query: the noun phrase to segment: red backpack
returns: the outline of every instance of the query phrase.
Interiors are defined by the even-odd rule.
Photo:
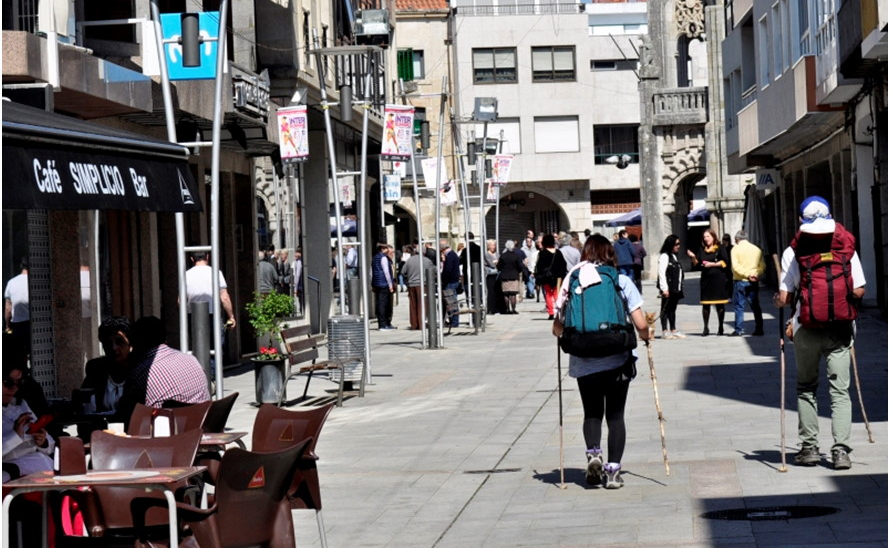
[[[798,232],[790,244],[795,253],[800,272],[800,283],[798,292],[799,322],[806,327],[822,328],[831,322],[849,322],[857,318],[858,312],[853,299],[853,286],[851,260],[855,252],[855,237],[838,223],[834,223],[836,227],[831,239]]]

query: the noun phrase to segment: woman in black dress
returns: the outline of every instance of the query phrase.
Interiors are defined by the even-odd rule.
[[[700,287],[700,300],[702,307],[703,328],[702,336],[708,336],[711,305],[716,308],[718,317],[718,335],[724,335],[723,325],[725,313],[725,305],[729,300],[726,272],[729,261],[729,257],[725,249],[721,246],[714,230],[709,228],[702,234],[702,247],[697,254],[687,249],[688,255],[692,261],[693,268],[701,270]]]
[[[516,310],[517,296],[520,290],[521,283],[520,279],[523,266],[522,260],[514,250],[515,244],[512,240],[508,240],[505,244],[505,251],[500,257],[496,266],[500,274],[500,280],[505,302],[507,306],[506,314],[517,314]]]

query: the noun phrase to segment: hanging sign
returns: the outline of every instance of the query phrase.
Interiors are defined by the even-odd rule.
[[[343,207],[351,207],[354,199],[354,179],[350,176],[342,178],[338,181],[338,186],[340,202]]]
[[[439,190],[440,202],[442,206],[448,206],[457,202],[457,183],[455,180],[451,180],[442,185]]]
[[[397,202],[401,197],[401,179],[398,174],[384,174],[384,200],[387,202]]]
[[[393,173],[398,176],[402,178],[407,178],[407,162],[400,161],[396,161],[392,163]]]
[[[440,188],[444,186],[447,182],[447,176],[444,167],[441,169],[438,168],[439,164],[437,157],[422,159],[421,164],[426,189],[434,189],[438,186]],[[438,171],[439,177],[439,184],[435,185],[435,179]]]
[[[510,171],[513,159],[513,155],[496,155],[492,169],[492,175],[491,182],[496,185],[508,184],[509,180]]]
[[[182,13],[171,13],[161,14],[160,19],[164,53],[167,57],[169,80],[206,79],[214,79],[216,71],[216,61],[218,46],[219,24],[220,26],[219,12],[198,12],[198,31],[202,42],[199,47],[200,55],[200,65],[195,67],[184,67],[182,46],[180,42],[182,35]]]
[[[413,125],[414,107],[401,105],[385,105],[384,124],[381,148],[381,157],[385,160],[410,160],[412,155]]]
[[[487,190],[485,201],[485,205],[496,205],[498,202],[500,190],[500,185],[494,184],[488,181]]]
[[[283,163],[307,161],[309,153],[308,140],[307,107],[304,105],[277,109],[277,117],[279,137],[279,146],[281,159]]]

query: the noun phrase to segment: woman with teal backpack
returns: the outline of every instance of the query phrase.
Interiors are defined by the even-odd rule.
[[[623,350],[610,355],[595,357],[583,357],[570,354],[568,375],[577,379],[584,410],[583,434],[587,448],[586,481],[589,485],[601,485],[608,489],[622,488],[621,465],[626,439],[624,412],[630,380],[636,375],[636,356],[634,350]],[[552,329],[554,336],[562,337],[569,308],[584,300],[570,297],[570,287],[579,294],[595,285],[611,283],[607,278],[616,269],[613,245],[604,237],[597,234],[586,239],[582,253],[582,260],[565,278],[571,281],[576,270],[578,283],[562,283],[556,305],[557,312]],[[649,340],[649,332],[642,308],[642,297],[631,279],[623,275],[617,275],[619,296],[626,305],[626,311],[641,340]],[[607,461],[601,448],[602,426],[604,417],[608,426]],[[593,316],[596,311],[587,311]]]

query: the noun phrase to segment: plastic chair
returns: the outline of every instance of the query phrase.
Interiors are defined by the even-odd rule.
[[[322,428],[335,404],[328,404],[321,407],[303,410],[292,410],[282,409],[268,403],[260,407],[254,422],[252,442],[252,451],[276,451],[296,445],[303,439],[311,437],[311,441],[300,461],[291,488],[287,493],[291,509],[315,509],[321,543],[323,548],[327,546],[322,514],[322,504],[317,466],[318,457],[315,450]]]
[[[206,433],[219,433],[224,432],[228,418],[233,408],[235,401],[239,397],[239,392],[235,392],[225,397],[212,402],[203,423],[203,431]]]
[[[99,431],[93,433],[90,447],[92,467],[96,470],[111,470],[162,467],[182,467],[191,466],[203,434],[199,428],[180,434],[161,438],[126,437]],[[133,521],[130,511],[130,503],[137,495],[146,496],[143,492],[129,488],[108,486],[110,487],[94,487],[89,490],[68,492],[84,510],[85,525],[91,537],[124,537],[132,533]],[[168,525],[168,516],[165,511],[157,510],[149,514],[147,523],[152,526]],[[67,537],[65,543],[78,542],[76,537]],[[153,492],[150,496],[165,500],[162,494]],[[177,489],[185,488],[184,484]]]
[[[258,545],[271,548],[296,548],[291,512],[286,497],[298,462],[311,440],[305,439],[288,449],[271,453],[255,453],[235,448],[226,452],[221,462],[214,504],[207,510],[183,503],[177,503],[178,517],[188,526],[200,548],[239,548]],[[144,546],[147,541],[142,518],[150,507],[166,507],[167,500],[140,498],[134,500],[131,505],[139,540]]]
[[[202,429],[212,403],[209,401],[196,404],[190,404],[172,408],[156,408],[137,403],[130,418],[127,430],[127,434],[131,436],[152,436],[152,417],[160,415],[171,417],[173,428],[171,434],[186,432],[195,429]]]

